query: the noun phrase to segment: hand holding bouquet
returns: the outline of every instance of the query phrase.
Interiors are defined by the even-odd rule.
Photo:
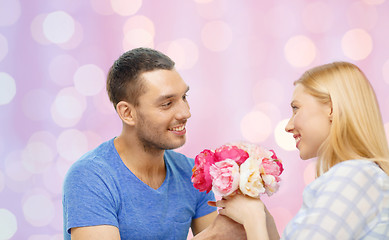
[[[281,160],[279,160],[273,150],[268,150],[258,145],[243,143],[229,145],[224,145],[213,151],[206,149],[196,156],[193,170],[192,180],[194,187],[202,191],[208,192],[212,189],[215,194],[223,197],[231,194],[238,190],[244,194],[255,198],[259,198],[261,194],[266,193],[269,197],[279,189],[280,175],[283,171],[283,166]]]

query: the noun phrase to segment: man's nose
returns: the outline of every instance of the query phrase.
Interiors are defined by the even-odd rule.
[[[180,105],[179,110],[177,116],[178,119],[189,119],[191,116],[190,110],[190,106],[189,106],[188,102],[184,101],[182,101]]]

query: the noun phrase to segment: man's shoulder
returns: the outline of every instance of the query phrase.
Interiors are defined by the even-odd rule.
[[[77,160],[75,161],[69,169],[67,175],[71,175],[73,173],[77,172],[77,176],[82,172],[88,173],[93,172],[107,172],[111,165],[109,160],[107,157],[112,154],[111,143],[112,139],[102,143],[97,147],[89,151],[83,155]]]

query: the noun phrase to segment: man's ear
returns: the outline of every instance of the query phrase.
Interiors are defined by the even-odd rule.
[[[116,106],[116,110],[118,114],[122,121],[128,125],[132,125],[131,126],[135,125],[136,113],[135,109],[133,105],[125,101],[120,101]]]

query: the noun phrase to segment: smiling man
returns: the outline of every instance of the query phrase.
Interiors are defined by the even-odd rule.
[[[144,48],[138,48],[125,53],[112,65],[107,78],[107,92],[122,122],[122,131],[120,135],[102,144],[95,149],[87,153],[74,163],[67,173],[64,183],[63,195],[64,239],[186,239],[190,227],[195,235],[210,225],[217,215],[215,208],[208,205],[207,201],[214,200],[214,193],[204,194],[194,188],[191,182],[193,160],[172,150],[183,145],[186,140],[186,122],[191,116],[187,98],[188,86],[174,68],[174,63],[169,57],[155,50]]]

